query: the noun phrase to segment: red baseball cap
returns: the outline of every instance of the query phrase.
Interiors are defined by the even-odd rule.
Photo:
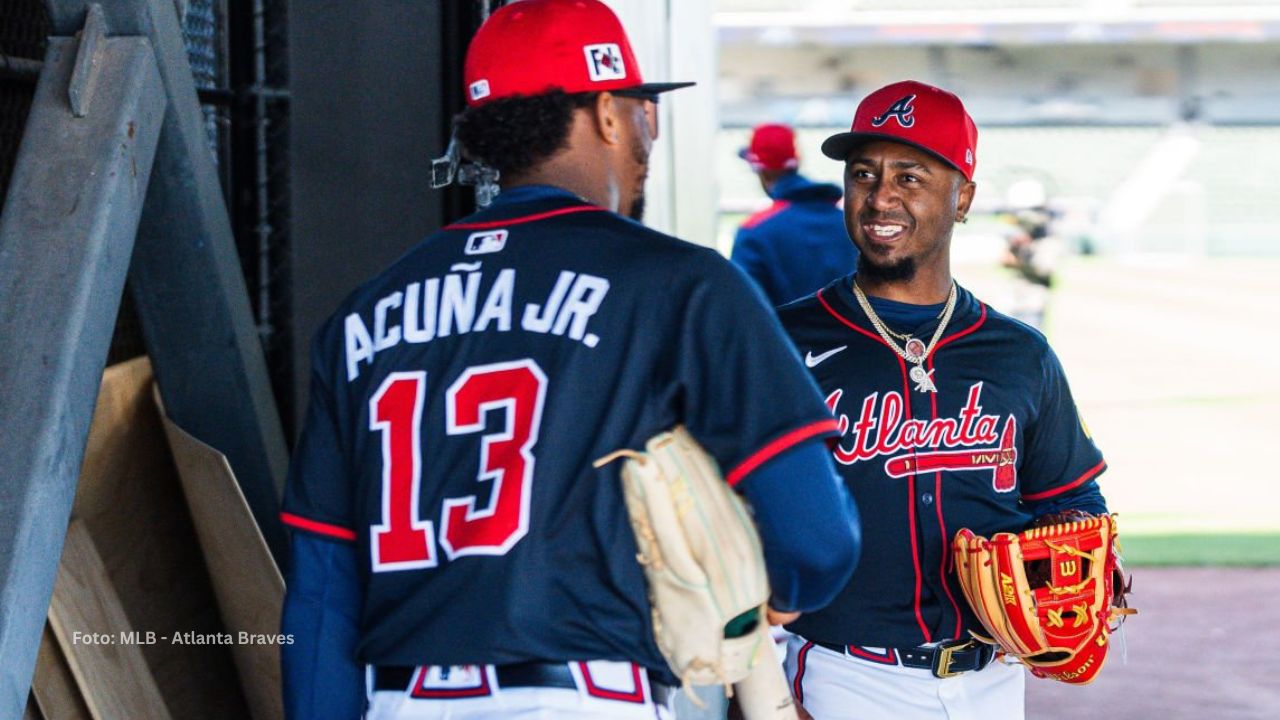
[[[513,96],[533,96],[556,90],[572,93],[627,90],[633,93],[654,94],[689,86],[695,83],[645,83],[625,31],[613,11],[598,0],[521,0],[504,6],[492,14],[478,30],[468,48],[464,70],[467,105],[474,106]]]
[[[763,124],[754,128],[749,146],[739,151],[739,156],[748,161],[755,171],[790,169],[798,168],[798,159],[795,144],[795,133],[791,127],[781,124]]]
[[[915,81],[903,81],[883,87],[864,98],[858,107],[850,131],[834,135],[826,139],[821,147],[823,153],[833,159],[844,161],[856,146],[873,139],[886,139],[910,145],[930,153],[957,169],[967,180],[972,180],[976,162],[977,128],[958,96],[939,88]]]

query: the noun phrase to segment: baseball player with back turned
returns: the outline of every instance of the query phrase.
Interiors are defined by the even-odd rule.
[[[970,631],[986,633],[968,605],[951,568],[950,538],[963,526],[982,536],[1023,530],[1035,518],[1068,509],[1098,514],[1107,511],[1095,479],[1106,466],[1078,415],[1060,363],[1041,334],[987,306],[952,280],[949,257],[953,225],[964,220],[974,196],[977,129],[959,99],[949,92],[917,82],[898,82],[871,93],[858,106],[851,131],[827,138],[822,152],[845,163],[845,221],[850,236],[861,252],[856,273],[779,310],[780,319],[805,356],[842,430],[833,455],[865,521],[863,557],[853,578],[828,607],[792,623],[786,664],[794,695],[815,718],[978,720],[1024,717],[1024,669],[994,659],[992,646],[972,641]]]
[[[738,154],[748,162],[760,181],[762,188],[773,201],[771,206],[749,217],[737,231],[730,259],[756,281],[773,305],[781,305],[814,292],[835,278],[844,276],[854,270],[858,250],[848,241],[841,210],[836,206],[843,193],[837,185],[826,183],[816,183],[801,175],[794,130],[789,126],[771,123],[754,127],[749,145]]]
[[[456,137],[469,156],[499,170],[503,191],[489,207],[431,235],[347,298],[314,339],[310,406],[289,477],[282,519],[296,531],[283,625],[297,640],[282,653],[286,710],[292,718],[669,718],[668,693],[675,681],[655,643],[645,583],[616,464],[595,471],[592,461],[618,448],[640,447],[657,432],[682,423],[725,471],[725,479],[754,505],[771,582],[773,610],[787,613],[821,608],[848,580],[860,551],[857,513],[826,448],[837,426],[774,316],[744,275],[716,253],[639,225],[659,94],[686,84],[645,83],[621,23],[599,0],[526,0],[499,9],[482,26],[469,47],[464,70],[468,107],[455,121]]]

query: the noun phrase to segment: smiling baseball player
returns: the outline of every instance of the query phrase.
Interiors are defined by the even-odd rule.
[[[1101,514],[1107,510],[1096,481],[1106,464],[1079,418],[1060,363],[1041,334],[987,306],[953,281],[948,260],[953,226],[965,218],[973,199],[978,130],[959,99],[949,92],[917,82],[898,82],[871,93],[858,106],[851,130],[825,140],[823,153],[845,163],[845,224],[860,253],[856,273],[778,311],[782,322],[805,356],[843,433],[833,452],[840,471],[864,517],[864,556],[853,578],[830,606],[793,622],[786,665],[795,696],[816,718],[977,720],[1023,718],[1024,670],[994,660],[993,646],[974,642],[969,631],[986,634],[968,605],[951,568],[950,540],[963,526],[980,535],[1023,530],[1035,518],[1067,508]]]
[[[754,507],[777,612],[821,608],[848,579],[859,552],[857,514],[825,447],[836,425],[773,314],[743,274],[716,253],[639,225],[650,150],[657,137],[657,95],[684,85],[645,83],[620,22],[599,0],[523,0],[496,11],[472,39],[465,66],[468,109],[454,121],[458,140],[470,157],[500,171],[502,192],[489,207],[433,234],[345,300],[315,337],[310,408],[290,472],[283,520],[296,531],[283,625],[297,640],[282,653],[286,710],[294,718],[522,718],[669,718],[668,689],[676,682],[656,644],[651,610],[616,463],[596,471],[591,461],[682,424]]]

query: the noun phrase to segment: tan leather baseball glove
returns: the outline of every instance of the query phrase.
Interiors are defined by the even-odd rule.
[[[595,462],[597,468],[625,456],[621,474],[627,507],[639,550],[637,557],[647,579],[657,646],[692,697],[689,685],[723,685],[728,696],[734,683],[741,683],[739,699],[747,718],[796,718],[794,707],[775,655],[764,616],[770,592],[760,540],[745,501],[727,485],[716,463],[681,425],[650,438],[644,452],[620,450]]]

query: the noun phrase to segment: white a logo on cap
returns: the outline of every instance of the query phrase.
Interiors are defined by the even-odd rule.
[[[484,79],[480,79],[470,84],[469,89],[470,96],[472,100],[478,100],[490,95],[490,87],[488,81]]]
[[[891,119],[895,119],[901,128],[911,128],[915,122],[913,115],[915,109],[913,105],[916,95],[912,94],[898,99],[883,114],[872,119],[871,123],[873,127],[881,127]]]
[[[585,53],[590,80],[595,82],[624,79],[626,78],[626,70],[618,44],[612,43],[604,43],[584,46]]]

